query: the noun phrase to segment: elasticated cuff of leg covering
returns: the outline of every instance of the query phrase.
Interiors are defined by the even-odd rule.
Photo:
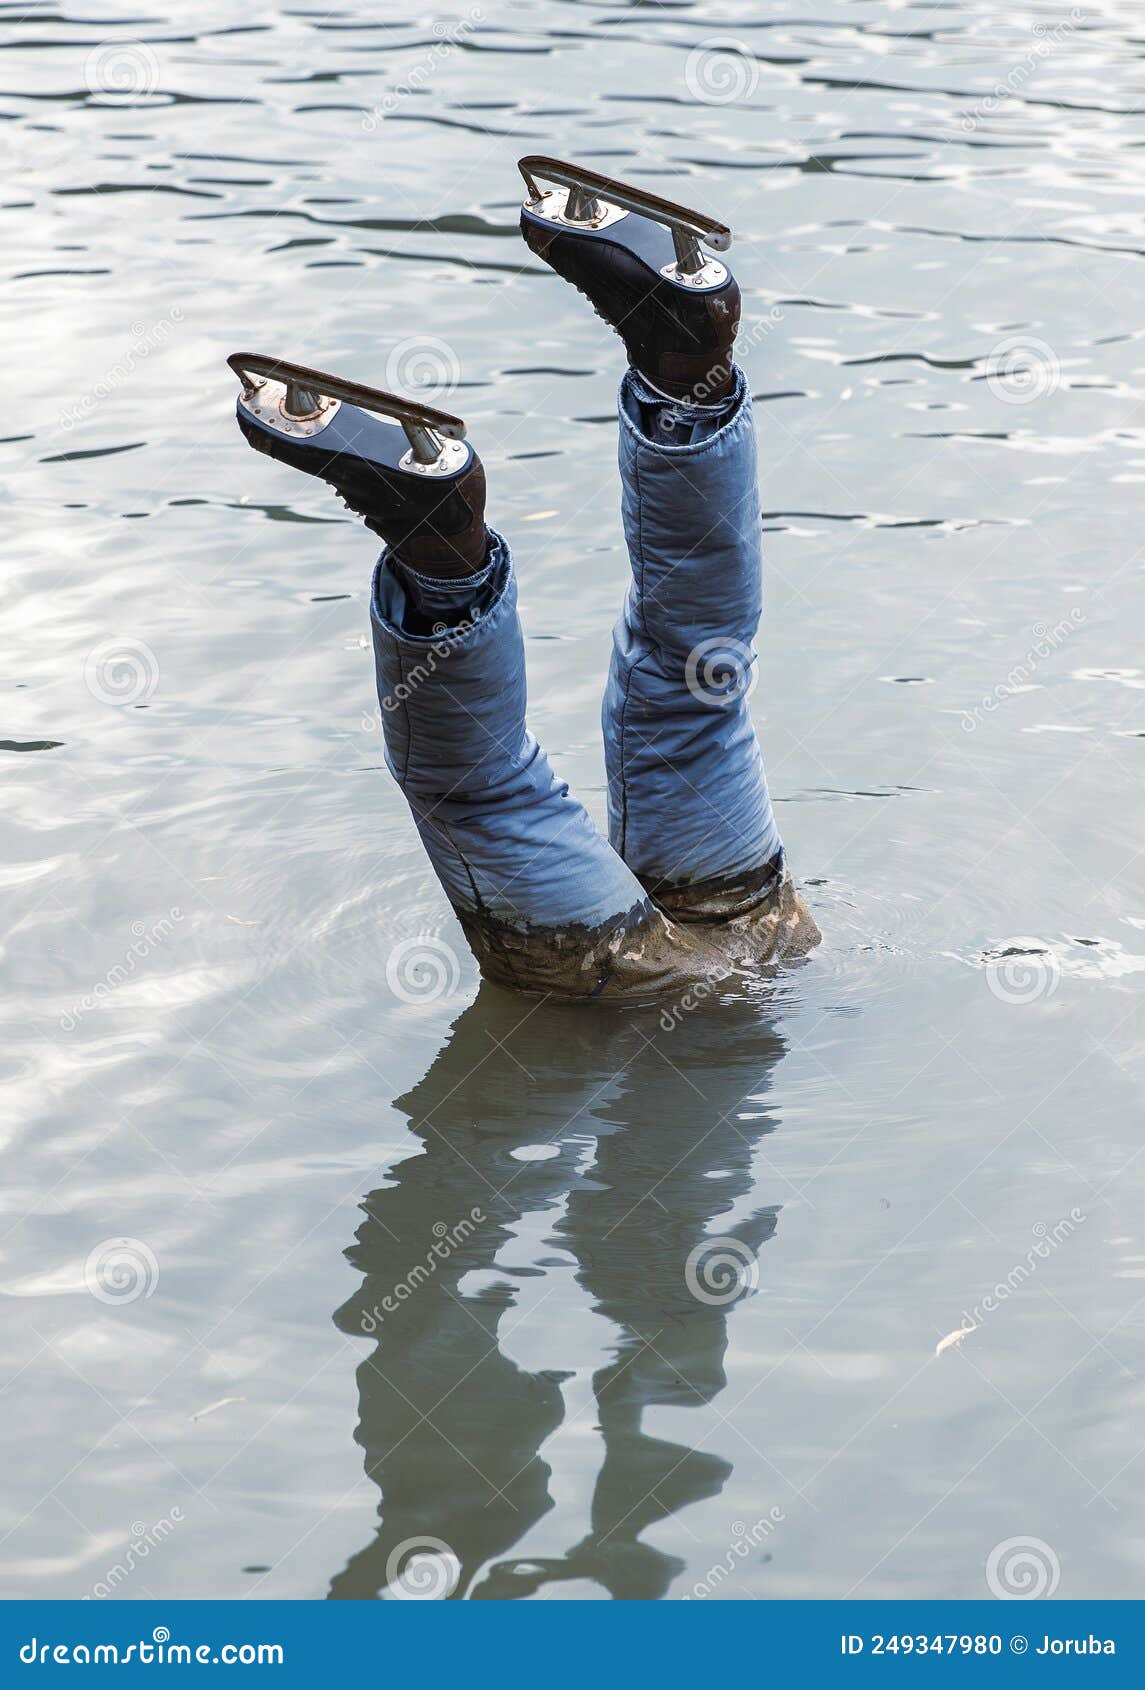
[[[666,453],[684,453],[702,450],[735,424],[750,401],[747,379],[738,365],[734,371],[734,389],[725,400],[713,405],[689,404],[668,399],[655,391],[635,369],[629,367],[621,381],[618,404],[621,428],[635,444]]]
[[[502,536],[489,529],[485,565],[464,580],[444,582],[413,571],[398,562],[392,548],[385,549],[375,569],[371,597],[371,618],[376,628],[398,644],[417,652],[442,642],[452,648],[474,643],[505,612],[508,589],[513,576],[510,548]],[[428,618],[432,623],[435,608],[442,612],[442,624],[420,632]]]
[[[477,569],[460,577],[445,577],[419,571],[391,550],[386,553],[388,563],[398,576],[418,613],[431,624],[438,616],[449,626],[464,620],[465,613],[486,608],[492,596],[489,586],[495,568],[490,533],[486,530],[485,562]]]

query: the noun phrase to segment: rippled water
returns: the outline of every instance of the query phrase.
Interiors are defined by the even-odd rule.
[[[1073,1598],[1139,1594],[1142,1568],[1142,972],[1145,968],[1142,327],[1144,46],[1139,7],[881,3],[603,4],[486,0],[481,9],[252,8],[209,0],[177,15],[1,6],[6,439],[3,1032],[6,1165],[0,1347],[5,1466],[0,1589],[8,1595],[371,1597],[408,1575],[476,1596],[981,1596],[995,1546],[1027,1537],[1043,1585]],[[597,703],[623,578],[612,428],[618,343],[518,242],[515,158],[525,150],[573,156],[729,218],[763,458],[769,591],[756,705],[783,831],[827,938],[819,955],[776,987],[680,1016],[540,1008],[479,984],[382,761],[366,629],[371,542],[326,493],[243,449],[225,354],[265,349],[380,384],[446,379],[491,473],[490,515],[517,548],[535,728],[598,816],[603,810]],[[415,1002],[393,990],[394,947],[432,934],[458,956]],[[688,1286],[714,1237],[734,1276]],[[448,1546],[409,1568],[409,1541]]]

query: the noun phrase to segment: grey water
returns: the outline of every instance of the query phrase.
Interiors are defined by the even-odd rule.
[[[482,6],[64,5],[0,5],[3,418],[2,1198],[0,1591],[4,1596],[705,1599],[1140,1595],[1143,1547],[1145,770],[1144,47],[1139,6],[832,0],[483,0]],[[598,703],[625,573],[614,459],[619,342],[518,240],[518,155],[567,156],[725,217],[745,301],[740,353],[756,398],[766,543],[766,607],[754,704],[787,851],[826,936],[817,954],[779,979],[689,1005],[571,1009],[483,987],[383,763],[366,619],[373,541],[326,490],[250,453],[236,434],[228,352],[265,351],[429,397],[464,416],[490,473],[490,516],[516,549],[535,729],[562,774],[604,818]]]

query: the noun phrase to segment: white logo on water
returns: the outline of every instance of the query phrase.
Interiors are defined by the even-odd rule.
[[[136,1238],[121,1237],[105,1240],[96,1245],[88,1255],[84,1269],[84,1282],[91,1295],[105,1304],[114,1305],[126,1304],[152,1297],[159,1280],[159,1263],[154,1253],[146,1243]]]
[[[710,1306],[727,1306],[758,1285],[758,1262],[749,1247],[732,1235],[702,1241],[690,1252],[685,1265],[685,1281],[692,1296]]]
[[[152,696],[159,682],[159,664],[155,653],[143,642],[130,639],[110,639],[95,647],[87,656],[84,667],[84,679],[89,691],[99,702],[122,706],[133,705]]]
[[[986,966],[987,982],[991,993],[1000,1001],[1010,1004],[1027,1005],[1052,996],[1060,981],[1062,972],[1059,960],[1039,938],[1013,938],[991,955]]]
[[[447,342],[433,336],[415,336],[404,339],[392,348],[386,364],[386,384],[392,391],[413,393],[421,401],[428,403],[449,395],[457,386],[461,377],[460,361],[455,351]]]
[[[1047,343],[1033,337],[1011,336],[998,343],[992,350],[987,375],[987,385],[996,397],[1008,404],[1026,404],[1051,395],[1058,390],[1061,380],[1061,366],[1057,355]]]
[[[453,994],[457,989],[460,979],[460,963],[452,947],[432,934],[401,941],[391,952],[386,965],[387,982],[396,997],[408,1004],[425,1004]]]
[[[441,1539],[429,1535],[402,1540],[386,1559],[386,1595],[396,1599],[438,1600],[447,1598],[457,1586],[461,1571],[460,1562],[449,1546]]]
[[[1054,1550],[1045,1541],[1035,1537],[1016,1537],[1001,1541],[991,1550],[986,1563],[986,1582],[993,1595],[1000,1599],[1029,1600],[1052,1596],[1058,1587],[1061,1574],[1060,1562]]]
[[[733,38],[712,37],[698,44],[689,54],[685,68],[685,85],[694,98],[704,103],[718,105],[749,100],[757,88],[760,76],[759,63],[748,44]]]

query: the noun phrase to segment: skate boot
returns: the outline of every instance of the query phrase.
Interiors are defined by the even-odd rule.
[[[241,383],[236,420],[252,447],[331,484],[349,507],[394,549],[403,564],[441,579],[461,578],[481,567],[486,548],[484,467],[465,438],[465,423],[444,411],[284,361],[253,354],[235,354],[227,361]]]
[[[581,167],[532,154],[518,161],[527,191],[520,217],[522,233],[530,249],[585,295],[601,317],[623,338],[630,362],[663,397],[695,404],[716,404],[734,387],[732,344],[739,322],[740,290],[726,266],[703,249],[701,242],[721,253],[731,245],[731,229],[711,217]]]

